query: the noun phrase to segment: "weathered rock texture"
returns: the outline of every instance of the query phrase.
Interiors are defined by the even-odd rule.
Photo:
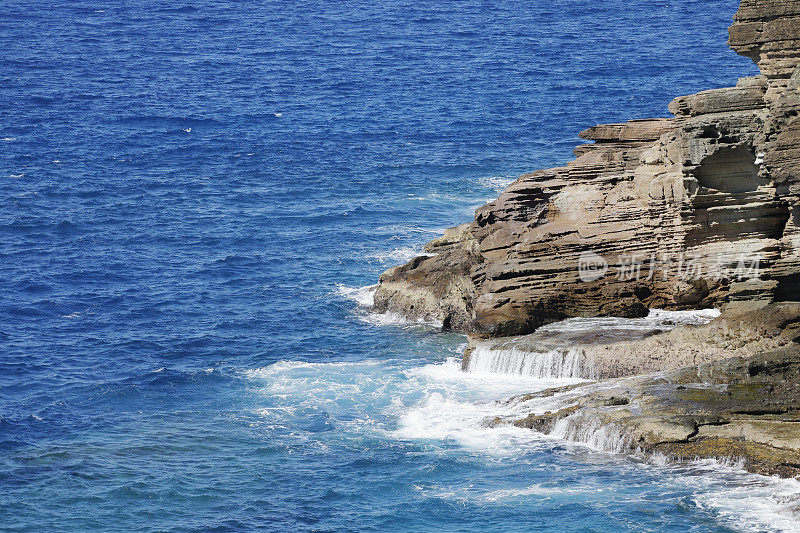
[[[578,377],[586,379],[603,379],[673,370],[734,357],[745,357],[798,345],[800,341],[800,304],[785,302],[770,305],[762,309],[751,311],[726,313],[704,325],[678,327],[665,332],[641,330],[635,331],[618,330],[614,332],[593,331],[552,334],[545,328],[532,334],[478,342],[489,350],[499,352],[499,356],[512,352],[518,357],[522,353],[530,353],[532,357],[552,351],[565,346],[570,348],[562,350],[564,357],[577,358],[577,369],[573,376],[555,376],[560,377]],[[475,342],[473,348],[467,350],[462,361],[462,369],[468,372]]]
[[[617,452],[641,451],[662,454],[677,460],[708,458],[741,460],[745,468],[756,473],[789,477],[800,476],[800,345],[790,344],[780,349],[747,358],[733,358],[674,371],[544,391],[511,399],[505,408],[512,413],[486,421],[491,425],[511,424]],[[542,412],[542,405],[551,410]]]
[[[577,146],[576,159],[564,167],[524,174],[494,201],[477,210],[474,221],[429,244],[430,255],[384,273],[375,300],[378,310],[432,319],[484,338],[526,334],[546,323],[572,316],[644,316],[649,308],[684,309],[714,307],[739,310],[763,307],[767,303],[800,299],[800,118],[800,2],[789,0],[743,0],[730,31],[730,47],[755,61],[763,74],[740,80],[737,86],[677,98],[668,106],[675,118],[639,120],[590,128],[579,135],[594,143]]]

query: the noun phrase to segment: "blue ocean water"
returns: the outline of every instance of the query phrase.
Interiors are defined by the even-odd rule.
[[[479,422],[498,408],[487,402],[548,385],[523,378],[472,376],[457,371],[463,336],[367,314],[364,290],[384,268],[404,261],[443,228],[470,220],[472,211],[522,172],[565,163],[583,127],[626,119],[663,116],[673,96],[730,85],[756,68],[724,45],[736,0],[480,1],[264,1],[19,2],[0,0],[0,529],[11,531],[473,531],[712,531],[790,529],[798,524],[786,510],[795,486],[712,464],[670,466],[604,453],[518,430],[484,428]]]

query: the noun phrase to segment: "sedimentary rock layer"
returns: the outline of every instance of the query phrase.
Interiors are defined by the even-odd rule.
[[[532,334],[488,340],[472,340],[462,360],[462,370],[471,371],[471,359],[476,348],[501,357],[519,359],[528,355],[531,362],[545,354],[545,360],[559,354],[570,361],[571,372],[567,375],[543,375],[539,377],[569,377],[589,379],[605,379],[663,371],[670,371],[703,363],[773,351],[797,344],[800,339],[800,304],[789,302],[770,305],[760,310],[726,313],[704,325],[678,327],[662,333],[658,330],[620,331],[626,340],[615,340],[595,331],[585,334],[578,332],[570,338],[562,334],[555,336],[548,335],[547,328]]]
[[[743,0],[730,31],[730,47],[755,61],[763,74],[740,80],[736,86],[677,98],[668,106],[674,117],[596,126],[579,134],[590,143],[575,148],[576,159],[564,167],[524,174],[492,202],[478,209],[474,220],[428,245],[429,254],[383,274],[375,299],[377,310],[398,312],[414,318],[432,318],[482,338],[526,334],[549,322],[574,316],[644,316],[650,308],[683,309],[715,307],[738,311],[800,298],[800,234],[798,212],[800,185],[800,1]]]
[[[789,477],[800,476],[800,346],[791,344],[780,349],[745,358],[733,358],[657,374],[625,378],[520,396],[509,400],[509,405],[522,415],[502,416],[486,421],[490,425],[511,424],[617,452],[641,451],[661,454],[675,460],[692,460],[698,458],[732,459],[742,461],[745,468],[756,473]],[[538,412],[544,398],[552,411]]]

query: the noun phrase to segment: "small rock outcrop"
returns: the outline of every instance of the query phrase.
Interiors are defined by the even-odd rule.
[[[757,63],[762,75],[741,79],[736,86],[676,98],[668,107],[674,116],[591,127],[579,135],[590,142],[575,148],[576,159],[564,167],[538,171],[521,176],[494,201],[477,210],[474,221],[454,229],[428,245],[426,255],[383,273],[375,297],[376,309],[435,320],[478,337],[501,337],[528,334],[547,323],[570,317],[608,316],[641,317],[652,308],[675,309],[719,308],[739,312],[783,301],[800,300],[800,21],[800,3],[789,0],[743,0],[730,29],[730,47]]]
[[[473,317],[474,301],[477,291],[471,271],[483,261],[470,223],[449,230],[441,237],[427,244],[424,250],[430,254],[416,257],[404,265],[389,269],[380,276],[380,284],[374,296],[374,310],[383,313],[396,313],[408,318],[441,322],[445,328],[467,330]]]

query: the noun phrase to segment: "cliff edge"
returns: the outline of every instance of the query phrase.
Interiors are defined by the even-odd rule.
[[[730,28],[729,46],[757,63],[762,75],[740,79],[736,86],[676,98],[668,107],[674,116],[595,126],[579,134],[590,143],[575,148],[576,159],[565,166],[522,175],[494,201],[478,209],[474,221],[452,229],[426,246],[426,254],[382,274],[375,298],[376,311],[393,311],[411,318],[434,319],[479,338],[529,334],[545,324],[565,318],[603,316],[642,317],[652,308],[683,310],[715,307],[737,314],[774,303],[800,299],[800,234],[798,212],[800,179],[800,0],[743,0]]]
[[[444,327],[469,332],[470,344],[461,363],[465,371],[495,370],[606,381],[590,383],[518,397],[497,408],[508,413],[487,421],[489,425],[512,424],[613,451],[641,451],[674,459],[705,457],[739,459],[747,470],[790,477],[800,476],[800,163],[800,0],[742,0],[730,30],[729,47],[758,64],[761,75],[740,79],[736,86],[675,98],[668,107],[673,116],[594,126],[579,135],[590,142],[574,149],[576,159],[565,166],[522,175],[495,200],[478,209],[474,221],[452,229],[425,246],[425,254],[382,274],[374,299],[376,311],[441,321]],[[635,331],[565,331],[552,322],[579,317],[647,318],[645,323],[659,326]],[[660,329],[670,321],[653,320],[650,309],[696,310],[715,308],[723,313],[707,324]],[[541,413],[540,406],[557,406]]]

